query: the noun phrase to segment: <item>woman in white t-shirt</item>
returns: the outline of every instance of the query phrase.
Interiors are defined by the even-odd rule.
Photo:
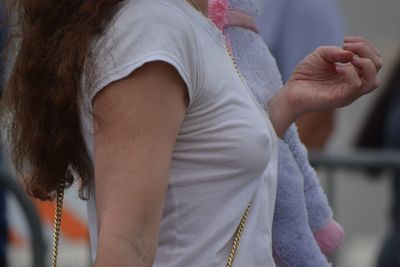
[[[207,18],[207,0],[201,0],[60,0],[56,1],[20,0],[15,2],[22,38],[3,100],[3,116],[8,127],[14,159],[19,174],[26,179],[28,192],[42,199],[54,198],[58,190],[71,185],[76,178],[81,184],[81,197],[90,197],[88,204],[89,228],[95,266],[225,266],[232,247],[236,248],[234,267],[274,266],[271,248],[271,227],[276,187],[276,135],[281,136],[297,116],[309,111],[346,105],[377,87],[376,75],[381,66],[381,60],[375,48],[362,38],[353,36],[359,46],[351,48],[357,55],[338,47],[321,47],[301,62],[289,81],[264,108],[259,105],[237,71],[226,47],[222,33]],[[240,247],[232,246],[236,231],[246,209],[246,221],[240,235]]]

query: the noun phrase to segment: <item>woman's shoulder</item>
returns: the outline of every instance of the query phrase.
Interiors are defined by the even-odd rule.
[[[131,0],[124,2],[103,35],[99,39],[96,46],[98,51],[114,50],[115,52],[124,54],[124,56],[133,52],[138,53],[158,48],[171,49],[178,48],[182,46],[191,46],[195,41],[195,31],[187,13],[185,15],[185,9],[181,7],[177,0]]]
[[[178,0],[130,0],[123,3],[118,12],[104,33],[95,43],[90,57],[93,68],[89,68],[92,73],[88,73],[96,78],[92,88],[94,93],[99,90],[112,81],[122,78],[148,62],[155,61],[164,61],[174,66],[179,72],[189,87],[193,87],[195,82],[195,76],[197,71],[198,53],[196,46],[195,32],[189,22],[188,17],[184,14],[186,6],[180,7]]]
[[[195,36],[195,32],[188,16],[190,15],[185,14],[186,7],[179,4],[179,0],[130,0],[124,2],[106,30],[96,43],[94,49],[95,55],[103,61],[104,57],[110,57],[111,54],[115,60],[123,62],[132,56],[137,56],[155,51],[166,51],[178,54],[181,57],[180,52],[194,49]]]
[[[178,29],[183,30],[190,28],[190,15],[186,13],[188,12],[184,5],[186,4],[184,0],[181,1],[181,3],[176,0],[131,0],[124,3],[114,20],[114,24],[118,26],[126,26],[128,25],[136,28],[143,27],[147,29],[152,27],[163,28],[173,26]]]

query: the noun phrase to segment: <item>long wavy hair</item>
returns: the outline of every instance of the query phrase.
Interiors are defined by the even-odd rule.
[[[58,187],[63,179],[69,187],[75,181],[80,182],[80,197],[88,198],[87,189],[88,183],[93,176],[93,170],[81,132],[80,116],[81,80],[85,60],[90,54],[90,44],[103,33],[106,27],[117,11],[119,4],[124,0],[8,0],[7,6],[10,29],[6,54],[11,55],[9,73],[5,82],[3,95],[1,101],[1,117],[10,146],[10,153],[18,174],[24,180],[28,193],[43,200],[54,199]]]

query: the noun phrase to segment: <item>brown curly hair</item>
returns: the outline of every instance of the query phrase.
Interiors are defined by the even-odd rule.
[[[7,0],[8,14],[11,27],[7,51],[6,55],[12,55],[10,72],[5,83],[5,88],[1,102],[1,115],[10,145],[11,156],[19,176],[23,178],[28,192],[33,196],[45,200],[49,200],[55,197],[57,188],[62,180],[69,186],[76,180],[80,181],[80,197],[88,198],[87,189],[88,183],[93,176],[93,168],[87,152],[81,132],[80,118],[81,80],[85,60],[90,54],[89,45],[102,34],[123,0]]]

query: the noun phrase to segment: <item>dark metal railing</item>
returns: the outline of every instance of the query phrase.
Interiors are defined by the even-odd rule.
[[[310,152],[310,161],[312,165],[318,168],[323,168],[328,170],[335,169],[367,170],[371,169],[380,170],[389,170],[400,171],[400,151],[381,151],[361,150],[356,151],[352,151],[344,153],[333,154],[316,152]]]
[[[32,255],[33,253],[33,267],[42,267],[46,266],[46,253],[47,253],[45,240],[44,237],[41,222],[35,207],[30,199],[27,195],[22,189],[19,183],[9,174],[0,167],[0,187],[4,188],[7,193],[11,193],[15,198],[22,209],[25,218],[28,224],[29,229],[31,236],[30,236]]]
[[[373,150],[358,150],[356,151],[351,151],[333,154],[313,151],[309,153],[309,159],[311,164],[317,169],[321,169],[326,170],[327,182],[326,184],[327,190],[326,194],[333,209],[335,205],[334,193],[335,191],[334,175],[335,171],[340,170],[365,171],[384,171],[400,172],[400,151],[396,150],[375,151]]]
[[[362,171],[372,171],[372,173],[376,172],[385,171],[396,172],[400,173],[400,151],[382,151],[360,150],[355,151],[351,151],[344,153],[331,154],[319,152],[310,152],[309,157],[310,163],[318,170],[325,170],[326,174],[326,193],[332,209],[335,211],[335,172],[339,170]],[[338,253],[329,259],[335,267],[336,266]]]

